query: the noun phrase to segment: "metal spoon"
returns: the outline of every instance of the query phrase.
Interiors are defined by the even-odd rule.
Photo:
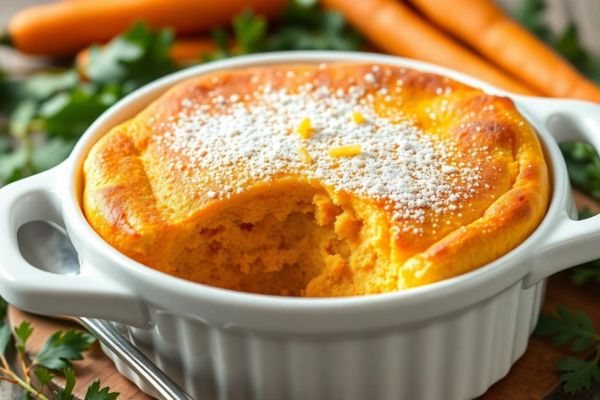
[[[79,274],[80,268],[78,256],[64,229],[52,223],[41,221],[35,221],[24,224],[18,231],[17,237],[21,254],[30,264],[42,270],[57,274]],[[78,317],[76,320],[88,330],[104,345],[119,358],[141,378],[147,382],[163,400],[191,400],[191,397],[117,330],[113,324],[108,321],[90,318]]]

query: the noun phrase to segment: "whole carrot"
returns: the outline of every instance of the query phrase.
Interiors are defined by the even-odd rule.
[[[136,20],[144,20],[152,27],[173,27],[177,33],[189,33],[208,30],[218,25],[229,23],[234,15],[247,8],[253,9],[256,13],[270,17],[278,15],[287,4],[286,0],[127,0],[112,1],[81,0],[51,3],[28,8],[17,14],[10,20],[8,29],[13,45],[23,52],[46,55],[60,55],[73,54],[93,43],[105,42],[126,29]]]
[[[568,97],[600,102],[600,88],[575,70],[570,64],[511,19],[499,8],[489,0],[409,0],[429,18],[474,48],[490,60],[524,81],[544,95],[558,97]]]
[[[338,10],[361,32],[371,41],[382,49],[390,53],[435,63],[461,71],[479,78],[504,89],[517,93],[532,94],[532,90],[522,83],[506,74],[456,42],[427,22],[402,3],[394,0],[322,0],[326,6]]]

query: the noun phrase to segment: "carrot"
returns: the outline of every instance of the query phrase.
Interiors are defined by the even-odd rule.
[[[520,26],[489,0],[410,0],[414,5],[430,19],[471,46],[493,62],[518,77],[543,94],[550,96],[575,98],[600,102],[600,88],[575,70],[571,65]]]
[[[176,39],[170,51],[170,57],[174,63],[180,66],[184,66],[191,63],[196,62],[202,59],[203,54],[213,52],[217,50],[217,47],[213,40],[208,38],[188,38],[184,39]],[[90,52],[89,47],[78,52],[75,59],[76,67],[80,74],[85,75],[85,72],[89,59]],[[76,1],[74,0],[63,0],[66,1]]]
[[[395,0],[323,0],[325,6],[338,10],[360,31],[377,46],[390,53],[435,63],[458,70],[479,78],[504,89],[517,93],[532,94],[532,90],[522,83],[506,74],[451,39],[412,11],[409,7]]]
[[[278,15],[287,4],[286,0],[127,0],[112,1],[80,0],[58,2],[30,7],[17,14],[10,20],[8,29],[12,42],[17,49],[27,53],[47,55],[60,55],[73,54],[93,43],[106,42],[129,27],[135,20],[143,20],[153,27],[173,27],[177,33],[189,33],[208,30],[218,25],[229,23],[234,15],[246,8],[253,9],[256,13],[270,17]]]

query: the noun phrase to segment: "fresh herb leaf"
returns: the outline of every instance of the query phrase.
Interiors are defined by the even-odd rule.
[[[600,381],[600,368],[598,364],[600,357],[600,336],[594,327],[589,317],[581,311],[573,312],[563,306],[558,306],[554,315],[541,315],[535,330],[536,335],[553,336],[553,344],[558,347],[570,343],[571,351],[578,352],[594,347],[594,355],[592,359],[584,360],[572,357],[563,357],[558,363],[556,368],[563,373],[560,378],[565,392],[571,393],[590,388],[592,381]]]
[[[27,100],[32,100],[43,101],[48,99],[58,93],[70,90],[75,88],[79,82],[79,74],[73,69],[63,71],[47,72],[43,72],[33,75],[22,83],[22,97]]]
[[[16,140],[13,144],[0,135],[0,186],[56,165],[69,154],[74,142],[98,116],[126,94],[150,81],[175,70],[169,54],[173,39],[172,32],[165,29],[153,31],[140,23],[114,39],[101,50],[92,49],[84,79],[74,68],[63,70],[38,73],[24,80],[14,82],[0,77],[0,102],[8,98],[6,110],[10,108],[9,131]],[[35,141],[29,137],[33,132],[37,136]]]
[[[217,27],[211,31],[211,37],[217,46],[217,47],[221,53],[225,54],[229,51],[229,39],[227,31],[222,27]]]
[[[29,168],[29,150],[24,146],[22,146],[11,153],[0,154],[0,186],[13,182],[25,176],[27,176]]]
[[[571,279],[574,284],[578,285],[582,285],[588,282],[600,283],[600,260],[596,260],[591,262],[577,266],[572,269]]]
[[[145,24],[140,22],[135,24],[130,30],[112,40],[104,48],[96,47],[92,48],[86,70],[86,74],[93,83],[100,85],[121,85],[124,95],[153,80],[174,71],[175,67],[169,55],[170,50],[175,36],[171,30],[165,29],[154,31],[148,28]]]
[[[574,312],[563,306],[558,306],[555,315],[541,315],[535,331],[536,334],[543,336],[553,336],[553,344],[556,346],[562,346],[571,342],[571,350],[578,352],[587,349],[600,341],[600,336],[595,330],[589,317],[583,312],[578,310]]]
[[[593,216],[594,214],[588,207],[584,206],[578,210],[578,220],[584,220],[589,218]]]
[[[554,48],[564,57],[575,65],[578,66],[584,66],[588,63],[589,56],[583,47],[579,40],[577,26],[571,23],[567,27],[563,32],[554,42]]]
[[[22,86],[20,81],[10,78],[4,71],[0,70],[0,112],[7,112],[11,110],[16,102],[18,102],[21,97]]]
[[[47,385],[55,376],[54,374],[47,369],[43,367],[38,367],[34,369],[34,374],[37,379],[40,386],[43,387]]]
[[[233,39],[228,38],[227,31],[221,27],[213,30],[212,35],[219,48],[216,52],[205,55],[205,60],[213,60],[236,55],[260,52],[295,50],[359,50],[363,44],[362,38],[346,21],[342,15],[334,11],[326,10],[316,6],[314,2],[308,2],[292,1],[280,19],[278,23],[269,28],[264,17],[253,14],[250,10],[246,10],[234,18],[233,24]]]
[[[0,156],[7,153],[11,150],[11,146],[9,138],[5,136],[0,136]]]
[[[265,51],[265,45],[267,26],[267,22],[264,17],[255,15],[251,10],[247,9],[234,17],[232,24],[233,36],[231,40],[228,30],[223,27],[216,27],[211,32],[211,36],[213,40],[217,45],[217,50],[213,52],[204,54],[203,58],[205,62],[217,60],[233,56]]]
[[[559,371],[563,371],[560,377],[565,392],[569,393],[573,393],[590,388],[593,381],[600,382],[600,368],[598,365],[598,359],[596,358],[589,360],[583,360],[572,357],[564,357],[557,363],[556,367]]]
[[[90,88],[79,87],[67,93],[59,93],[43,104],[40,113],[42,119],[43,129],[48,135],[69,138],[78,138],[96,118],[100,116],[113,102],[112,98],[108,99]]]
[[[33,168],[35,172],[40,172],[53,167],[63,161],[70,153],[76,142],[75,140],[70,140],[57,137],[48,138],[43,145],[34,148],[31,158]]]
[[[107,387],[101,388],[99,380],[95,380],[89,387],[83,400],[116,400],[120,393],[114,392],[110,392],[110,389]]]
[[[566,163],[570,179],[574,186],[583,191],[589,194],[596,199],[600,201],[600,158],[594,148],[589,144],[582,142],[566,142],[559,145]]]
[[[218,27],[213,29],[210,34],[212,39],[217,46],[217,50],[213,52],[202,54],[202,58],[204,62],[208,62],[226,58],[232,55],[230,54],[229,41],[229,35],[227,31],[222,27]]]
[[[33,332],[33,328],[31,324],[27,321],[22,321],[18,326],[14,328],[14,331],[16,339],[16,348],[19,353],[24,357],[26,350],[26,344],[28,340]]]
[[[33,360],[32,365],[39,365],[52,370],[60,370],[69,366],[71,360],[79,360],[83,358],[82,353],[87,350],[95,340],[93,336],[86,332],[71,329],[67,331],[60,331],[53,334],[46,342]]]
[[[591,79],[598,83],[600,83],[600,57],[592,57],[588,59],[585,69],[583,72]]]
[[[63,374],[65,378],[65,385],[64,389],[59,389],[53,392],[54,394],[55,400],[71,400],[74,398],[72,392],[75,386],[76,381],[74,372],[72,368],[68,367],[63,369]]]
[[[7,80],[6,75],[4,71],[0,70],[0,110],[4,110],[8,107],[9,102],[6,95],[8,90],[7,87]]]
[[[266,45],[266,51],[301,50],[340,50],[344,51],[359,50],[363,44],[361,36],[350,26],[342,15],[336,11],[326,10],[318,7],[314,4],[304,4],[294,0],[284,13],[279,24],[274,30]]]
[[[36,101],[32,100],[24,100],[19,102],[13,112],[11,113],[9,123],[9,129],[13,135],[19,138],[24,138],[29,132],[32,122],[36,116],[38,106]]]
[[[248,8],[235,17],[232,24],[234,34],[238,42],[238,45],[241,53],[245,54],[263,51],[267,27],[266,19],[262,16],[253,14]]]
[[[574,23],[570,23],[567,27],[552,43],[555,50],[568,60],[584,74],[596,82],[600,82],[600,58],[586,51],[580,40],[577,27]]]

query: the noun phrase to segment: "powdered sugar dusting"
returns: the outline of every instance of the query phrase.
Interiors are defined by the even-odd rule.
[[[359,196],[383,202],[395,221],[413,221],[395,233],[409,229],[415,234],[422,233],[419,225],[425,223],[428,214],[442,214],[457,211],[481,180],[478,166],[456,161],[461,156],[455,145],[448,141],[438,140],[432,134],[421,131],[407,118],[399,114],[391,118],[378,115],[374,109],[374,98],[360,85],[334,90],[326,86],[316,87],[309,82],[295,91],[275,90],[266,83],[242,102],[239,95],[213,97],[210,102],[199,104],[193,99],[184,99],[181,113],[165,125],[164,134],[153,138],[156,146],[165,146],[176,158],[170,166],[199,188],[207,185],[212,190],[205,195],[210,199],[227,198],[243,191],[257,181],[271,181],[285,175],[298,175],[315,180],[336,191],[351,192]],[[336,147],[360,145],[359,154],[345,157],[332,157],[328,150]],[[305,119],[310,119],[311,137],[304,138],[296,132]],[[364,81],[372,85],[376,79],[374,73],[368,73]],[[194,170],[204,173],[189,173]]]

